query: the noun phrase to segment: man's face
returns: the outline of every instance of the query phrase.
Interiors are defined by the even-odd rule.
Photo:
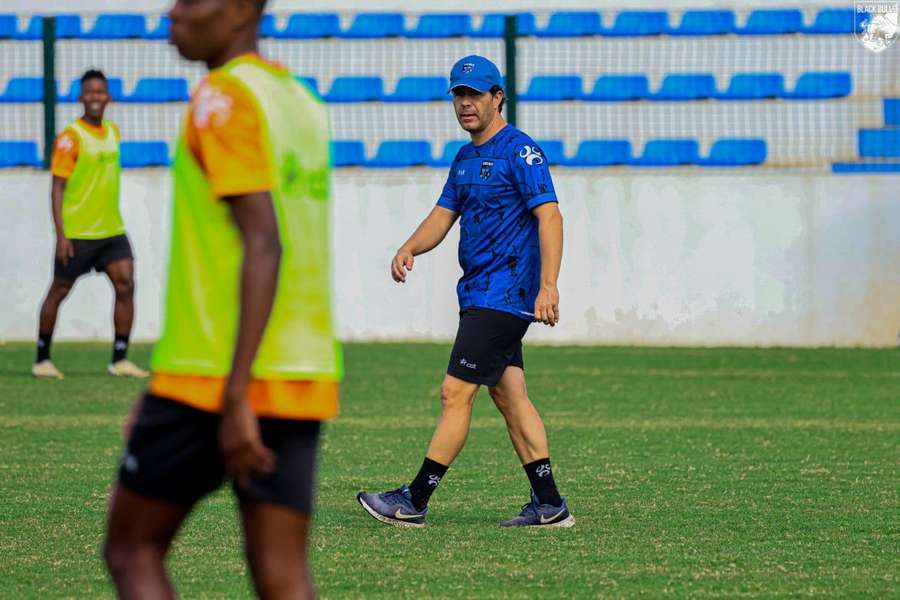
[[[185,59],[193,61],[207,61],[219,55],[232,40],[235,32],[245,26],[247,19],[252,19],[257,9],[253,0],[176,0],[168,14],[171,22],[169,40]]]
[[[102,119],[106,107],[110,100],[107,82],[99,78],[92,78],[85,81],[82,85],[79,99],[84,106],[85,115],[94,119]]]
[[[453,88],[453,102],[458,122],[463,129],[470,133],[475,133],[485,130],[496,117],[500,103],[503,97],[502,91],[493,94],[489,92],[482,92],[463,86]]]

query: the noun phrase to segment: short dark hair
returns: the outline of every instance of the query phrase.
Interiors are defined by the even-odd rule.
[[[502,99],[498,108],[498,112],[502,114],[502,110],[506,100],[505,96],[505,92],[502,87],[498,85],[493,85],[489,91],[493,97],[495,95],[499,92],[504,92],[504,98]]]
[[[92,69],[85,72],[82,76],[80,80],[82,85],[86,82],[93,79],[99,79],[107,83],[108,83],[107,79],[105,75],[101,70]]]

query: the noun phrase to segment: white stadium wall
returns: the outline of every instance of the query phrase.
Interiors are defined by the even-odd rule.
[[[556,329],[533,326],[528,339],[551,343],[690,345],[894,345],[900,328],[900,212],[897,177],[852,177],[780,175],[762,171],[714,176],[706,174],[644,174],[631,171],[583,172],[563,168],[554,173],[566,225],[565,258],[560,284],[563,320]],[[446,175],[442,170],[415,169],[399,171],[338,170],[334,178],[334,250],[339,331],[344,340],[449,339],[456,329],[456,229],[434,253],[419,258],[408,283],[402,287],[389,280],[388,265],[394,251],[432,206]],[[0,320],[0,340],[33,339],[38,305],[50,279],[53,239],[49,213],[49,176],[40,172],[8,171],[0,175],[0,212],[3,216],[0,255],[0,278],[5,288]],[[137,339],[152,340],[158,335],[168,232],[169,179],[165,171],[149,170],[124,174],[122,210],[137,256]],[[57,337],[64,339],[107,339],[111,334],[112,293],[104,278],[93,276],[80,282],[62,310]]]

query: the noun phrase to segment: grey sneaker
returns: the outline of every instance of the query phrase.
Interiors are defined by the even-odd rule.
[[[518,527],[527,526],[546,527],[569,528],[575,526],[575,520],[568,510],[566,499],[562,497],[562,503],[559,507],[546,504],[540,504],[532,491],[530,503],[524,505],[520,514],[516,517],[501,523],[501,527]]]
[[[381,522],[400,527],[424,527],[428,507],[421,511],[417,510],[412,504],[410,490],[404,485],[397,489],[379,493],[360,492],[357,496],[358,501],[370,515]]]

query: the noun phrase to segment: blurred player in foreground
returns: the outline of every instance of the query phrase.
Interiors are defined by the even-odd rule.
[[[153,352],[151,384],[126,425],[127,445],[112,496],[104,555],[120,598],[169,598],[175,595],[163,563],[179,527],[199,500],[219,487],[229,475],[239,502],[246,556],[258,595],[265,598],[309,598],[315,596],[307,555],[320,422],[336,415],[342,365],[340,348],[334,335],[330,292],[329,221],[330,164],[328,118],[323,103],[280,66],[267,62],[257,54],[257,27],[266,2],[259,0],[177,0],[170,12],[172,42],[185,59],[204,62],[211,72],[193,94],[174,160],[173,226],[163,333]]]
[[[36,361],[31,369],[35,377],[63,379],[63,375],[50,359],[51,343],[60,306],[78,279],[92,270],[105,273],[113,285],[115,296],[113,353],[108,369],[111,375],[144,378],[149,374],[126,359],[134,314],[134,264],[132,251],[119,210],[120,165],[119,154],[119,131],[115,124],[103,118],[110,99],[107,79],[101,71],[91,70],[82,75],[79,99],[84,107],[83,115],[68,125],[56,139],[51,164],[52,181],[51,194],[52,216],[56,234],[54,276],[40,311]]]
[[[360,492],[357,497],[364,509],[379,521],[400,526],[424,526],[429,498],[466,442],[471,419],[472,406],[480,385],[487,386],[494,403],[506,419],[509,436],[532,486],[531,501],[522,508],[521,514],[501,524],[507,526],[572,527],[575,523],[564,498],[559,495],[551,468],[547,438],[542,420],[526,392],[521,340],[533,320],[555,327],[559,319],[557,279],[561,263],[563,235],[562,219],[546,158],[531,138],[503,120],[504,95],[500,73],[495,65],[481,56],[466,56],[451,69],[450,83],[457,120],[473,141],[461,148],[450,168],[448,180],[436,206],[392,259],[391,272],[395,281],[404,283],[416,257],[438,246],[459,217],[461,224],[459,260],[464,273],[457,286],[460,314],[458,332],[441,390],[442,412],[421,469],[409,485],[383,493]]]

